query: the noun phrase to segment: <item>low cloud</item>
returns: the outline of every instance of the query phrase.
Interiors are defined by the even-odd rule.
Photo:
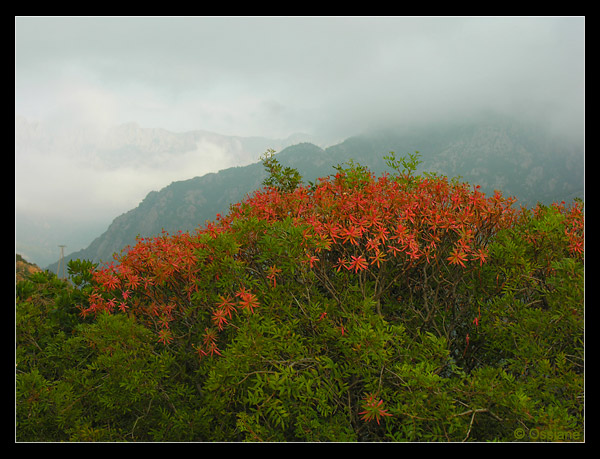
[[[115,126],[134,121],[144,128],[162,128],[178,133],[200,129],[228,135],[284,138],[296,132],[307,132],[327,145],[372,128],[464,118],[485,110],[498,111],[547,126],[556,133],[579,139],[583,136],[585,89],[585,19],[581,17],[436,17],[185,17],[165,18],[23,17],[15,19],[15,114],[28,123],[16,122],[16,211],[42,215],[64,215],[64,219],[111,219],[136,205],[150,189],[233,165],[231,147],[206,141],[178,154],[176,161],[158,156],[133,164],[128,154],[111,158],[110,168],[92,146]],[[22,131],[37,122],[36,144]]]
[[[584,18],[478,17],[435,18],[383,17],[223,18],[21,18],[17,20],[16,39],[17,109],[46,114],[58,111],[114,124],[135,121],[146,127],[161,127],[175,131],[205,129],[227,134],[281,137],[300,130],[319,131],[337,130],[334,135],[351,135],[362,126],[393,118],[400,122],[484,108],[540,117],[552,112],[558,126],[582,122],[584,83]]]

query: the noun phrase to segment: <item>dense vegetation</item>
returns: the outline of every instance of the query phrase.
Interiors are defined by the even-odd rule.
[[[18,441],[480,441],[583,440],[584,320],[583,206],[580,201],[518,209],[498,192],[488,198],[475,186],[431,174],[415,175],[418,156],[385,158],[398,173],[378,177],[356,162],[336,166],[335,174],[304,185],[295,169],[282,167],[269,151],[262,160],[269,174],[264,187],[196,231],[140,239],[104,267],[80,260],[69,262],[70,284],[47,272],[34,274],[16,286],[16,437]]]

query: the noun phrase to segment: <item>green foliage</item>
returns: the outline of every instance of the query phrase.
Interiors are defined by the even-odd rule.
[[[272,174],[269,188],[232,207],[230,215],[192,234],[167,235],[141,241],[117,258],[118,263],[100,267],[81,260],[68,264],[73,284],[41,272],[16,285],[16,411],[17,441],[488,441],[583,440],[583,318],[584,314],[583,215],[581,203],[512,211],[500,194],[487,198],[467,185],[426,174],[415,176],[419,155],[397,160],[393,154],[387,158],[399,174],[392,180],[378,179],[355,161],[336,167],[337,174],[307,188],[300,186],[300,178],[267,155],[265,161]]]
[[[269,172],[269,176],[263,181],[263,185],[269,187],[273,187],[281,191],[288,192],[293,191],[302,182],[302,177],[296,169],[288,167],[284,168],[274,156],[275,152],[274,150],[270,149],[260,158],[265,168]]]
[[[366,166],[360,164],[352,159],[345,163],[347,165],[339,164],[333,168],[338,171],[336,177],[339,179],[343,179],[347,183],[350,188],[362,188],[371,180],[371,173]]]
[[[416,150],[414,154],[409,153],[409,158],[407,159],[404,157],[396,158],[395,152],[390,152],[388,155],[383,157],[386,163],[390,168],[394,169],[397,173],[397,178],[404,178],[408,177],[413,176],[421,162],[419,159],[420,153]]]

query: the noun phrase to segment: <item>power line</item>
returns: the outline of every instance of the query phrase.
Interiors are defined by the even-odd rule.
[[[66,245],[59,245],[61,252],[57,270],[57,276],[61,279],[66,279],[65,270],[64,251],[64,247],[66,247]],[[60,270],[61,264],[62,262],[63,274],[61,278],[60,276]]]

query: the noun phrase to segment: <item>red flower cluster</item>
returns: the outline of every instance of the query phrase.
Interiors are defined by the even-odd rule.
[[[584,225],[583,204],[580,202],[575,202],[566,208],[564,200],[559,204],[556,203],[552,205],[559,210],[559,212],[565,216],[565,234],[569,241],[569,251],[573,256],[582,257],[584,253]]]
[[[486,247],[494,234],[513,223],[518,213],[511,207],[515,200],[502,197],[499,192],[488,198],[476,187],[449,181],[446,177],[404,178],[385,175],[378,178],[367,172],[360,181],[341,170],[334,176],[320,179],[314,187],[301,186],[290,192],[265,187],[232,207],[229,214],[199,229],[194,233],[163,234],[154,238],[139,238],[135,246],[126,248],[112,263],[96,271],[94,276],[97,286],[89,297],[89,306],[82,309],[82,314],[121,311],[143,319],[157,328],[160,342],[168,345],[175,337],[170,325],[178,317],[187,318],[193,300],[210,310],[210,321],[197,348],[200,355],[220,354],[216,344],[217,334],[230,325],[235,313],[242,311],[252,314],[260,306],[259,297],[238,278],[226,277],[219,267],[223,252],[214,247],[222,234],[236,234],[236,221],[254,219],[268,223],[288,219],[303,229],[304,266],[322,273],[344,270],[365,279],[367,275],[377,276],[377,282],[392,284],[397,277],[384,277],[399,266],[405,269],[426,263],[443,272],[475,268],[487,261]],[[562,206],[568,222],[567,235],[574,253],[583,253],[583,220],[579,206],[567,210]],[[265,280],[270,288],[277,288],[282,270],[274,264],[265,268]],[[257,238],[248,238],[230,245],[229,259],[238,257],[241,245],[254,245]]]
[[[158,330],[158,340],[166,345],[174,340],[170,324],[191,302],[193,294],[202,288],[199,281],[205,268],[213,261],[213,256],[209,255],[201,259],[198,254],[204,249],[208,249],[208,245],[202,241],[202,236],[216,238],[224,229],[218,225],[210,224],[205,228],[199,229],[195,235],[180,232],[173,236],[164,231],[161,236],[153,238],[140,238],[135,246],[126,248],[119,257],[115,256],[117,263],[113,262],[94,272],[95,289],[89,296],[89,306],[82,309],[81,315],[96,314],[102,311],[113,313],[117,307],[120,311],[130,313],[152,325]],[[237,311],[236,307],[251,313],[260,305],[256,296],[242,287],[235,295],[240,299],[236,304],[229,295],[220,296],[220,301],[212,313],[211,321],[220,332],[228,325],[233,313]],[[200,355],[220,354],[216,344],[216,331],[206,328],[201,343],[197,348]]]
[[[308,253],[306,261],[312,269],[321,259],[314,254],[323,251],[335,252],[337,256],[334,266],[338,271],[343,268],[356,273],[368,270],[375,265],[379,270],[391,258],[414,264],[419,260],[465,267],[467,262],[476,261],[480,266],[487,257],[485,246],[490,237],[501,228],[510,225],[516,215],[511,206],[515,200],[503,198],[498,191],[489,199],[477,187],[471,188],[468,184],[452,183],[442,177],[425,178],[408,184],[385,175],[377,179],[372,175],[356,186],[351,186],[344,173],[340,172],[334,177],[322,178],[315,188],[301,187],[290,193],[283,193],[273,188],[261,190],[236,207],[228,219],[255,217],[270,222],[291,216],[296,223],[308,225],[310,230],[305,232],[306,247],[313,247],[315,253]]]

